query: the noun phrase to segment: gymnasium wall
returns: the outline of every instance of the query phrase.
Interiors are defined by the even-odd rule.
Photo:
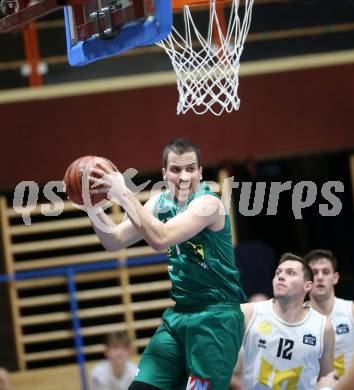
[[[292,154],[341,149],[354,147],[354,128],[353,123],[354,101],[354,64],[338,66],[241,77],[239,93],[242,101],[240,111],[216,117],[210,114],[201,116],[191,114],[176,116],[177,91],[175,85],[71,97],[4,104],[0,105],[1,131],[3,142],[0,164],[8,169],[0,169],[0,188],[4,190],[13,187],[21,180],[34,180],[40,183],[61,179],[66,168],[73,159],[86,154],[102,155],[114,161],[121,170],[131,167],[144,171],[160,170],[161,147],[172,138],[183,135],[201,144],[205,165],[213,164],[226,160],[239,160],[250,156],[259,157],[271,157]]]

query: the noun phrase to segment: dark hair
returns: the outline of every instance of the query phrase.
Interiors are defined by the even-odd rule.
[[[106,341],[105,343],[107,347],[116,346],[118,345],[127,348],[131,347],[130,346],[130,340],[127,332],[125,331],[121,331],[119,332],[115,332],[109,333],[106,337]]]
[[[291,253],[284,253],[281,257],[278,264],[279,265],[289,260],[292,261],[296,261],[301,263],[302,264],[302,268],[304,275],[304,280],[307,281],[314,281],[314,277],[313,272],[311,268],[307,262],[302,258],[301,257]]]
[[[322,258],[324,258],[328,260],[332,264],[333,270],[335,273],[337,271],[338,263],[337,259],[334,255],[332,251],[323,249],[316,249],[307,253],[304,257],[305,261],[309,264],[310,262],[317,261]]]
[[[163,151],[163,167],[166,168],[167,164],[168,156],[170,152],[173,152],[179,155],[183,154],[187,152],[195,152],[197,160],[198,165],[198,169],[201,165],[201,159],[200,150],[199,146],[186,139],[180,138],[173,140],[166,145]]]

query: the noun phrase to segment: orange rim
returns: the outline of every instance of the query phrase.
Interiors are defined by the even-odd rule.
[[[188,5],[191,7],[209,7],[210,1],[211,0],[173,0],[173,11],[177,11],[183,8],[184,5]],[[231,3],[231,0],[216,0],[217,5],[225,5]]]

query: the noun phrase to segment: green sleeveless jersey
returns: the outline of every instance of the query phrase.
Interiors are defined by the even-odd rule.
[[[234,251],[231,238],[230,217],[226,214],[224,229],[214,232],[206,228],[189,240],[173,246],[167,250],[169,275],[172,283],[171,297],[178,305],[187,306],[201,306],[222,303],[233,303],[237,304],[245,302],[246,298],[239,283],[239,273],[235,265]],[[169,191],[162,193],[158,198],[155,204],[154,215],[164,222],[168,221],[186,208],[190,202],[200,196],[207,194],[217,196],[203,182],[188,199],[184,208],[180,210],[178,206],[178,202]]]

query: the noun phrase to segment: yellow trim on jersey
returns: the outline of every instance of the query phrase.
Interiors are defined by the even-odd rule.
[[[337,376],[341,377],[344,374],[345,370],[345,357],[344,353],[342,353],[334,359],[334,368],[336,372]]]

